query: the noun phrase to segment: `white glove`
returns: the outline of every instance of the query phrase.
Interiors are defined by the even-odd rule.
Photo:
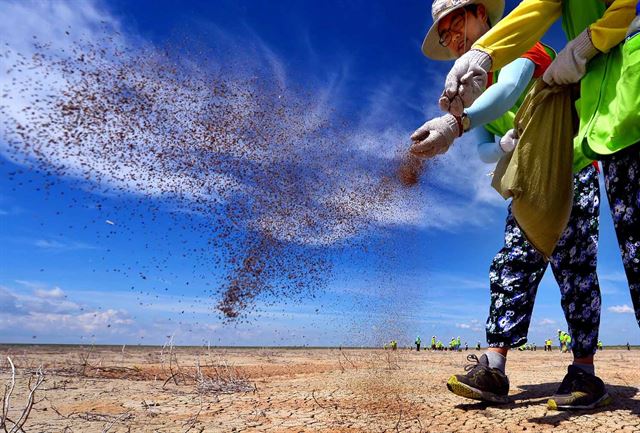
[[[470,106],[482,93],[485,90],[487,82],[487,73],[491,67],[492,61],[490,56],[482,51],[473,49],[469,51],[457,59],[447,76],[445,82],[445,87],[439,102],[440,108],[456,116],[461,116],[464,109]]]
[[[519,140],[516,133],[514,129],[511,129],[500,139],[499,144],[502,150],[506,153],[512,152],[518,144]]]
[[[421,158],[429,158],[446,152],[456,138],[460,136],[460,130],[457,119],[449,113],[443,116],[429,120],[411,135],[411,139],[413,143],[410,148],[410,153]]]
[[[547,69],[543,76],[543,80],[550,85],[562,85],[576,83],[585,75],[587,62],[599,53],[591,41],[589,29],[587,28],[574,39],[567,43]]]

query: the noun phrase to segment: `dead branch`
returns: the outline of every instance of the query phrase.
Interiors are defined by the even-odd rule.
[[[3,402],[2,415],[0,419],[0,427],[7,431],[6,424],[8,413],[10,406],[10,399],[15,387],[15,367],[10,357],[7,355],[7,359],[11,367],[11,379],[9,383],[5,384],[5,390],[3,398]]]
[[[257,386],[254,384],[252,385],[249,380],[236,369],[223,360],[221,365],[209,368],[206,375],[201,368],[198,360],[196,366],[195,380],[196,382],[196,388],[199,394],[211,394],[215,395],[224,394],[229,394],[241,392],[257,392]]]
[[[357,368],[356,364],[347,357],[344,351],[342,351],[340,352],[347,362],[349,362],[354,369],[357,370]]]
[[[10,399],[15,387],[15,367],[10,357],[6,357],[11,367],[12,375],[9,383],[5,385],[5,392],[3,400],[2,416],[0,420],[0,427],[7,433],[11,433],[24,432],[23,428],[28,419],[35,401],[35,393],[44,381],[44,375],[40,367],[35,374],[35,383],[33,383],[34,376],[30,374],[28,384],[29,393],[27,397],[27,401],[17,421],[14,421],[8,417],[11,406]],[[8,423],[12,423],[12,427],[8,429]]]
[[[85,376],[85,372],[87,367],[89,364],[88,360],[92,353],[95,348],[95,344],[92,344],[88,352],[82,353],[80,354],[81,364],[82,369],[80,374],[81,376]]]
[[[316,389],[312,390],[312,397],[317,405],[322,409],[327,409],[326,407],[321,405],[318,401],[315,396],[315,390]]]
[[[129,418],[130,413],[127,411],[119,416],[110,423],[106,425],[102,432],[102,433],[106,433],[117,423],[127,418]]]
[[[187,427],[184,433],[187,433],[193,429],[198,421],[198,418],[203,409],[203,404],[202,395],[199,395],[199,400],[200,402],[198,411],[183,424],[183,427]]]
[[[398,401],[400,405],[399,417],[395,427],[396,432],[397,432],[401,431],[399,429],[402,418],[403,411],[403,407],[400,399],[398,396]]]

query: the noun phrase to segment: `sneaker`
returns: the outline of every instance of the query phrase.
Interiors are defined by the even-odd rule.
[[[556,393],[548,400],[548,409],[553,410],[592,409],[598,407],[605,406],[611,403],[612,399],[607,392],[604,382],[596,376],[588,373],[576,366],[570,364],[568,371]]]
[[[447,388],[452,392],[457,395],[467,398],[495,403],[508,403],[509,380],[506,375],[498,369],[489,367],[488,359],[486,355],[482,355],[479,360],[475,354],[467,355],[467,360],[473,363],[465,366],[466,375],[454,375],[450,377],[447,383]]]

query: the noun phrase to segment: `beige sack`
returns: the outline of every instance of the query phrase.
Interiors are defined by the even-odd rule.
[[[574,88],[570,86],[548,86],[540,78],[529,91],[514,120],[519,142],[514,151],[504,156],[497,164],[493,178],[492,185],[505,199],[512,198],[512,212],[516,221],[530,243],[548,260],[567,225],[570,216],[574,194],[572,166],[573,158],[573,140],[577,118],[574,108]]]

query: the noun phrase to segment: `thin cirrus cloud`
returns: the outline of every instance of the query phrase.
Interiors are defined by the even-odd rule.
[[[355,217],[382,227],[397,226],[411,226],[449,231],[464,227],[479,226],[495,218],[495,208],[500,202],[489,188],[489,181],[485,175],[490,170],[475,156],[475,149],[463,138],[451,151],[429,170],[424,195],[411,191],[400,191],[388,206],[368,212],[363,207]],[[106,25],[118,32],[115,43],[125,46],[151,46],[137,35],[124,32],[122,24],[97,2],[83,2],[80,7],[66,2],[36,3],[26,6],[18,2],[8,2],[3,5],[3,15],[16,18],[7,21],[21,24],[4,26],[1,34],[11,47],[28,55],[34,48],[26,42],[34,35],[58,48],[68,46],[70,38],[62,31],[53,31],[48,23],[55,21],[58,29],[71,28],[74,34],[80,34],[85,41],[99,41]],[[397,80],[380,84],[372,89],[355,121],[342,136],[344,148],[357,150],[378,160],[378,169],[389,171],[389,167],[398,151],[406,147],[410,131],[404,119],[416,109],[407,93],[407,83]],[[229,59],[229,63],[248,65],[255,70],[266,71],[281,87],[302,88],[302,84],[290,80],[294,74],[287,70],[286,62],[274,47],[270,47],[253,32],[240,36],[218,29],[215,36],[230,48],[243,47],[226,51],[232,53],[244,53],[241,58]],[[349,100],[344,84],[350,72],[346,61],[326,77],[313,77],[314,86],[311,90],[315,103],[308,108],[309,120],[303,124],[311,131],[319,126],[312,120],[324,116],[329,116],[333,109],[340,109],[340,100]],[[127,173],[120,172],[115,179],[111,174],[112,167],[99,161],[93,161],[101,179],[127,189],[133,194],[156,194],[189,183],[171,173],[154,170],[136,173],[137,182],[126,184]],[[336,202],[351,199],[354,190],[367,191],[366,185],[360,188],[344,188],[354,181],[354,175],[328,179],[327,196],[318,198],[319,203],[330,199]],[[301,238],[296,240],[303,244],[322,245],[340,241],[342,237],[358,235],[344,230],[336,230],[336,236],[330,234],[323,240]],[[18,118],[23,107],[34,102],[24,95],[14,95],[12,111]],[[262,216],[246,225],[267,229],[273,222],[266,216]],[[341,171],[355,173],[365,170],[373,170],[370,157],[366,162],[369,166],[343,167]],[[424,101],[436,101],[439,91],[436,87],[425,90]],[[59,243],[40,239],[37,246],[53,249],[63,247]],[[68,161],[64,161],[70,172],[81,163],[68,155]],[[203,192],[195,190],[190,192],[194,198],[203,198]],[[431,105],[425,113],[427,117],[437,115]],[[442,77],[435,72],[432,82],[442,82]],[[231,184],[235,179],[220,179],[220,183]],[[371,179],[360,175],[358,182],[367,182]],[[0,82],[6,88],[8,83],[6,78]],[[53,75],[50,79],[54,82],[60,78]],[[246,187],[238,184],[238,190]]]
[[[618,305],[612,306],[607,309],[610,312],[620,314],[625,314],[629,313],[630,314],[634,313],[634,312],[633,308],[626,304],[622,304],[624,305]]]

